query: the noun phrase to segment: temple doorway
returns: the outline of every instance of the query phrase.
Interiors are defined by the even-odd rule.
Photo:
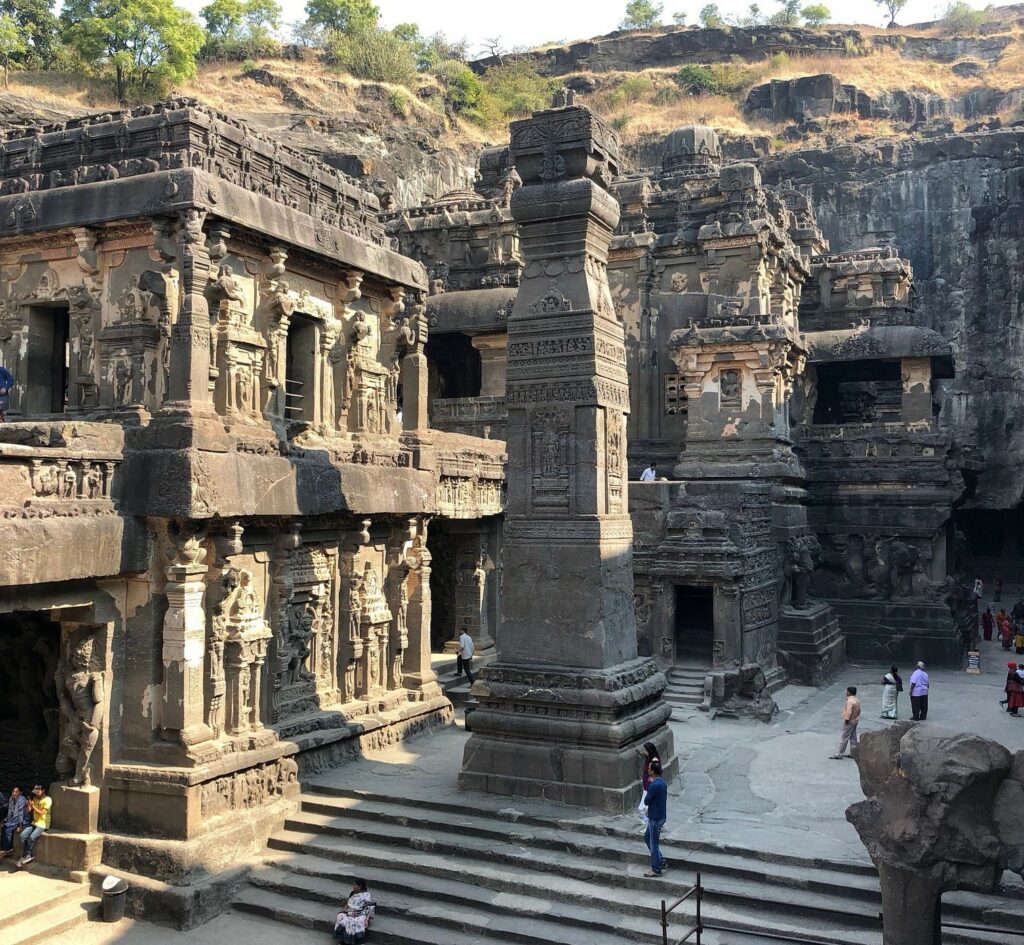
[[[954,514],[955,527],[962,537],[958,543],[956,567],[973,578],[979,575],[989,588],[996,577],[1001,578],[1004,583],[1024,584],[1024,509],[1017,507],[1010,509],[959,509]]]
[[[6,794],[15,783],[27,791],[37,782],[47,786],[57,779],[56,765],[60,722],[60,710],[54,682],[54,675],[60,651],[60,624],[35,613],[0,614],[0,787]]]
[[[28,319],[27,372],[27,383],[25,392],[24,415],[31,416],[64,412],[67,404],[70,351],[69,309],[67,305],[30,306]]]
[[[714,592],[712,586],[675,585],[675,661],[677,665],[711,666],[713,662],[714,618]]]

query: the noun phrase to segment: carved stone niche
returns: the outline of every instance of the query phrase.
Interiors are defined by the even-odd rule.
[[[261,421],[262,416],[260,398],[261,380],[267,345],[259,333],[233,319],[229,308],[227,318],[223,313],[216,326],[211,329],[211,338],[214,349],[211,363],[216,365],[215,401],[218,412],[232,419],[250,423]]]
[[[392,614],[383,593],[382,583],[376,567],[372,562],[366,561],[359,587],[359,623],[362,652],[356,666],[356,698],[365,700],[385,692],[388,683],[389,643]]]
[[[115,408],[154,408],[158,406],[145,395],[159,360],[160,332],[157,325],[145,322],[115,324],[99,331],[101,371],[99,386],[100,407]]]

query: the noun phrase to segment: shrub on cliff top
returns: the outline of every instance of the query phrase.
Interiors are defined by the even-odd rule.
[[[706,66],[689,64],[681,67],[674,77],[675,81],[686,91],[694,95],[708,94],[712,95],[719,94],[721,90],[719,83],[710,67]]]
[[[979,10],[973,8],[963,0],[958,0],[958,2],[950,3],[946,10],[941,22],[943,32],[955,36],[962,36],[976,34],[989,18],[989,9]]]
[[[346,33],[332,31],[328,34],[327,45],[328,53],[343,70],[360,79],[410,86],[416,75],[416,53],[414,48],[394,33],[372,26]]]
[[[649,29],[660,25],[660,19],[664,8],[663,4],[653,3],[648,0],[631,0],[626,6],[626,15],[619,28],[624,29]]]

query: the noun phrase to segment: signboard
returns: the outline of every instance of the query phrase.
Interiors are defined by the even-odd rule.
[[[977,651],[969,651],[967,654],[967,664],[966,671],[968,674],[981,675],[980,660],[980,653]]]

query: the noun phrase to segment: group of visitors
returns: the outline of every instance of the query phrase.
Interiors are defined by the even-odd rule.
[[[994,632],[997,635],[1004,649],[1009,650],[1012,646],[1017,654],[1024,654],[1024,598],[1017,602],[1009,613],[1004,608],[1000,608],[996,614],[992,613],[991,607],[987,607],[981,616],[982,634],[983,640],[992,641]]]
[[[12,787],[9,796],[4,796],[0,791],[0,809],[5,814],[0,829],[0,860],[13,856],[16,838],[21,842],[21,856],[17,862],[19,868],[29,864],[35,859],[33,852],[35,843],[50,826],[52,805],[52,799],[43,786],[37,784],[27,798],[18,786]]]

